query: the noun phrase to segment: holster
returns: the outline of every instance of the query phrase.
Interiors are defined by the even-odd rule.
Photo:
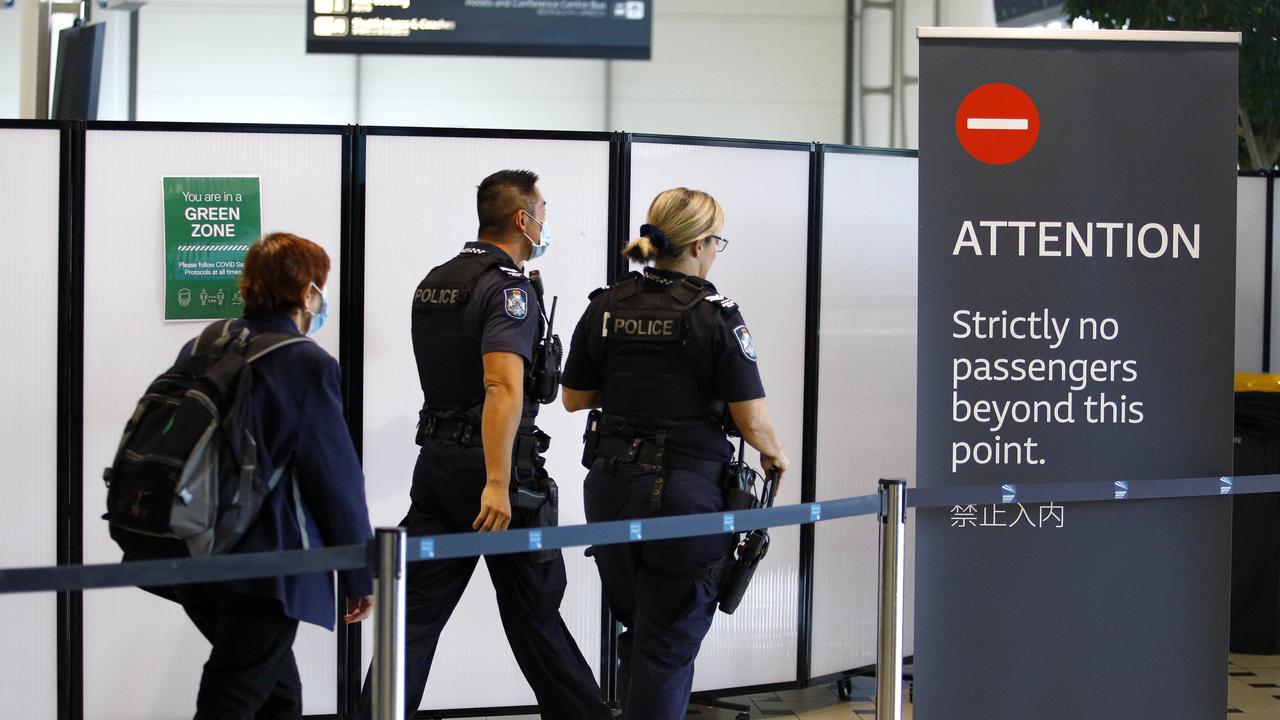
[[[732,615],[740,604],[760,562],[767,554],[770,540],[767,530],[758,529],[747,532],[736,548],[733,561],[721,585],[718,598],[720,611]]]
[[[509,487],[513,519],[518,518],[520,528],[558,527],[558,485],[545,471],[545,459],[540,455],[549,448],[550,437],[537,427],[520,427],[513,448],[513,465],[512,480]],[[530,552],[536,562],[546,562],[559,556],[559,550]]]

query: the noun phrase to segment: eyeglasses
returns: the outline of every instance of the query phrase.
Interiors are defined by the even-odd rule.
[[[715,235],[710,235],[705,239],[709,241],[714,240],[716,244],[716,248],[718,252],[723,252],[726,250],[729,243],[728,239]]]

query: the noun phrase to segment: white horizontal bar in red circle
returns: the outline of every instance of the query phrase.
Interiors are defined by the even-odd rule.
[[[968,118],[966,122],[967,129],[972,130],[1027,130],[1029,127],[1029,120],[1025,118]]]

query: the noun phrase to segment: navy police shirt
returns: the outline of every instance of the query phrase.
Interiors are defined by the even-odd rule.
[[[765,397],[757,362],[757,350],[737,305],[717,294],[712,284],[703,280],[713,294],[697,304],[692,311],[687,339],[687,355],[695,365],[694,372],[700,387],[713,389],[712,394],[727,402],[742,402]],[[604,384],[602,372],[604,357],[604,317],[611,290],[595,294],[575,329],[562,378],[565,387],[583,391],[601,390]],[[685,277],[682,273],[652,268],[645,268],[646,281],[669,284]],[[724,445],[722,434],[718,444]]]
[[[472,294],[472,301],[467,303],[464,312],[464,327],[475,331],[479,338],[481,355],[492,352],[509,352],[519,355],[527,363],[531,362],[533,349],[540,335],[541,323],[539,304],[528,278],[522,272],[505,267],[483,273],[478,279]],[[464,246],[468,250],[478,250],[498,255],[508,264],[515,266],[514,261],[500,248],[486,242],[469,242]]]

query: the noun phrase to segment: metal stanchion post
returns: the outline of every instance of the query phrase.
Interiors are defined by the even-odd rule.
[[[372,715],[375,720],[403,720],[404,704],[405,602],[406,532],[404,528],[377,528],[375,535],[375,603],[374,612],[376,631],[372,675]]]
[[[902,685],[903,602],[905,533],[905,479],[881,479],[879,492],[881,500],[879,550],[879,602],[876,686],[876,720],[902,720]]]

